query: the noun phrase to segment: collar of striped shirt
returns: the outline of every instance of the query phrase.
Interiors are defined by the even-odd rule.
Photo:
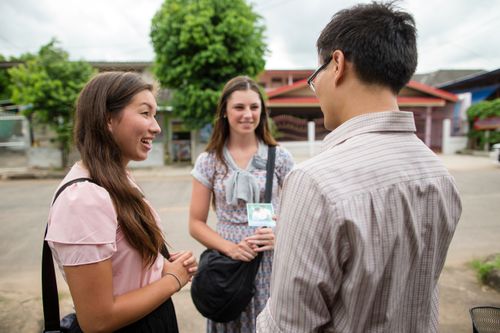
[[[383,112],[377,112],[360,115],[350,119],[338,127],[326,136],[323,142],[323,151],[328,150],[341,143],[357,135],[373,132],[416,132],[414,117],[412,112],[400,111],[387,111]]]

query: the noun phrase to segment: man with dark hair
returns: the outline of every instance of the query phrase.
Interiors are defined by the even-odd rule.
[[[316,41],[321,65],[307,81],[321,103],[325,127],[333,131],[325,138],[322,153],[296,167],[286,179],[276,233],[277,237],[271,283],[271,297],[258,319],[257,332],[438,332],[438,279],[444,264],[448,248],[461,213],[461,203],[454,180],[436,155],[417,138],[413,114],[398,110],[397,93],[409,81],[417,65],[416,31],[413,17],[390,4],[373,3],[354,6],[336,13]]]

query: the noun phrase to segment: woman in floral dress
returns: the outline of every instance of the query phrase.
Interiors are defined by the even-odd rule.
[[[207,320],[207,332],[252,333],[256,332],[256,318],[265,305],[269,295],[270,279],[275,235],[271,228],[257,228],[248,226],[246,203],[254,203],[263,202],[265,189],[267,154],[269,146],[277,146],[273,181],[272,202],[275,213],[279,215],[279,194],[285,177],[293,166],[293,161],[289,152],[278,146],[271,134],[268,125],[268,116],[262,95],[256,83],[248,77],[240,76],[229,81],[223,89],[217,108],[216,120],[212,136],[205,152],[199,156],[192,172],[193,184],[190,210],[189,229],[192,236],[208,248],[214,249],[236,260],[250,261],[256,257],[260,251],[264,254],[255,280],[256,291],[255,295],[247,307],[236,320],[225,323],[219,323]],[[217,226],[215,231],[206,224],[211,202],[215,210],[217,218]]]

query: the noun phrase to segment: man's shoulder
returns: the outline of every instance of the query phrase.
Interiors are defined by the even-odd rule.
[[[430,179],[438,177],[451,177],[439,158],[418,140],[402,136],[400,141],[394,140],[390,141],[386,138],[387,144],[378,145],[366,140],[366,137],[361,140],[354,139],[326,150],[308,160],[296,165],[294,172],[300,176],[301,181],[308,180],[312,182],[329,197],[333,197],[337,200],[395,185],[405,183],[409,185],[413,182],[419,182],[425,179]]]
[[[325,184],[328,180],[336,175],[335,169],[338,168],[336,161],[337,159],[335,155],[330,152],[323,152],[307,160],[300,163],[296,164],[290,175],[302,175],[311,181],[319,184],[317,185]]]
[[[302,162],[297,164],[294,169],[299,170],[314,177],[322,178],[324,173],[328,174],[335,170],[340,170],[353,165],[352,161],[359,155],[351,154],[345,152],[343,147],[338,146],[330,149],[325,150],[318,154]]]

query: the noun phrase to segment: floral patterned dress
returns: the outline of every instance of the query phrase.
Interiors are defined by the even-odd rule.
[[[204,152],[198,157],[191,175],[206,187],[212,190],[215,196],[215,210],[217,218],[216,232],[225,239],[238,244],[243,238],[253,235],[256,228],[248,226],[246,204],[248,202],[263,202],[265,189],[267,154],[268,146],[260,141],[258,150],[245,170],[238,167],[224,146],[224,155],[227,166],[227,171],[221,161],[217,160],[214,152]],[[254,333],[256,329],[256,318],[265,306],[270,294],[270,279],[271,275],[273,251],[265,251],[263,255],[259,270],[257,274],[255,283],[256,291],[255,295],[245,310],[238,319],[227,323],[219,323],[207,320],[207,333]],[[290,152],[278,146],[276,150],[276,156],[273,182],[272,203],[275,214],[279,216],[279,196],[285,177],[294,165]],[[246,199],[241,199],[241,193],[250,193]],[[258,193],[252,190],[258,185]]]

